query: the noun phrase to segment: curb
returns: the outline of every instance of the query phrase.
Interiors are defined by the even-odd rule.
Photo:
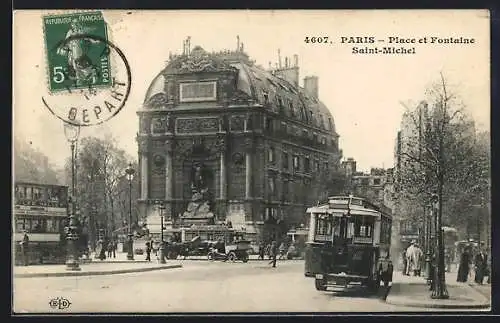
[[[105,275],[120,274],[142,272],[155,271],[159,270],[179,268],[184,267],[180,264],[176,264],[174,265],[167,265],[155,267],[138,268],[128,269],[113,270],[101,271],[74,271],[50,273],[30,273],[14,274],[14,278],[25,278],[48,277],[57,277],[80,276],[90,276]]]
[[[429,303],[417,302],[413,301],[404,296],[402,300],[398,300],[397,296],[390,297],[390,293],[385,300],[385,303],[393,305],[412,307],[429,308],[454,309],[482,309],[491,308],[491,304],[489,300],[471,286],[467,285],[473,291],[482,298],[482,301],[476,302],[476,304],[451,304],[441,303],[443,304],[435,303],[431,303],[432,299]]]

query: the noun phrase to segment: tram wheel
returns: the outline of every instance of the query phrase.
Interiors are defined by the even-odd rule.
[[[213,261],[214,259],[214,257],[212,253],[208,253],[207,258],[208,260]]]
[[[325,283],[324,279],[315,279],[315,286],[316,290],[321,291],[326,291],[327,289],[327,287]]]
[[[235,256],[234,252],[230,252],[228,256],[228,260],[232,262],[235,262],[236,258],[236,254]]]

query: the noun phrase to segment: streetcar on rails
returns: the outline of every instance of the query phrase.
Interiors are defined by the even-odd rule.
[[[392,224],[391,210],[384,206],[379,206],[365,199],[352,196],[334,196],[329,198],[327,202],[308,208],[306,212],[309,216],[309,231],[305,254],[305,276],[314,278],[316,290],[325,291],[329,287],[346,288],[352,284],[364,286],[373,292],[377,291],[382,280],[386,284],[392,281],[393,265],[390,259],[391,228]]]
[[[68,187],[59,185],[51,185],[36,183],[16,181],[14,184],[13,219],[13,240],[14,246],[13,251],[16,266],[22,264],[22,253],[20,244],[25,234],[27,234],[29,241],[27,249],[28,264],[64,264],[66,256],[66,243],[64,230],[68,217],[67,213],[68,201]]]

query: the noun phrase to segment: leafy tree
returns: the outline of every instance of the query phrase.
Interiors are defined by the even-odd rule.
[[[98,229],[104,229],[108,236],[123,226],[123,214],[129,214],[124,211],[122,202],[123,188],[122,180],[126,180],[125,175],[125,170],[132,158],[126,154],[123,150],[118,148],[115,141],[112,137],[107,137],[103,139],[92,137],[85,137],[79,142],[76,161],[77,165],[76,169],[77,189],[78,198],[82,216],[84,217],[84,224],[87,228],[91,244],[94,244],[98,237]],[[71,173],[71,160],[69,157],[66,163],[66,175],[70,183]],[[133,198],[133,205],[136,205],[136,198]]]

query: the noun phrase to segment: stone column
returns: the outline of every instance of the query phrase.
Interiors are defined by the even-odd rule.
[[[148,199],[149,194],[148,189],[148,179],[149,175],[148,170],[148,143],[147,138],[141,138],[139,142],[139,152],[141,168],[141,199],[144,200]]]
[[[165,200],[168,200],[167,201],[172,199],[173,181],[173,168],[172,147],[173,147],[171,139],[167,139],[164,143],[165,151],[165,164],[166,170],[165,168],[166,173],[165,184],[166,182],[165,193]]]
[[[247,199],[251,199],[252,195],[252,175],[253,173],[252,168],[252,164],[253,142],[252,138],[246,138],[245,141],[245,165],[246,169],[245,192],[245,198]]]
[[[218,138],[217,146],[218,150],[220,165],[220,194],[219,198],[222,200],[226,200],[227,198],[227,184],[226,155],[226,144],[225,137],[221,134]]]

